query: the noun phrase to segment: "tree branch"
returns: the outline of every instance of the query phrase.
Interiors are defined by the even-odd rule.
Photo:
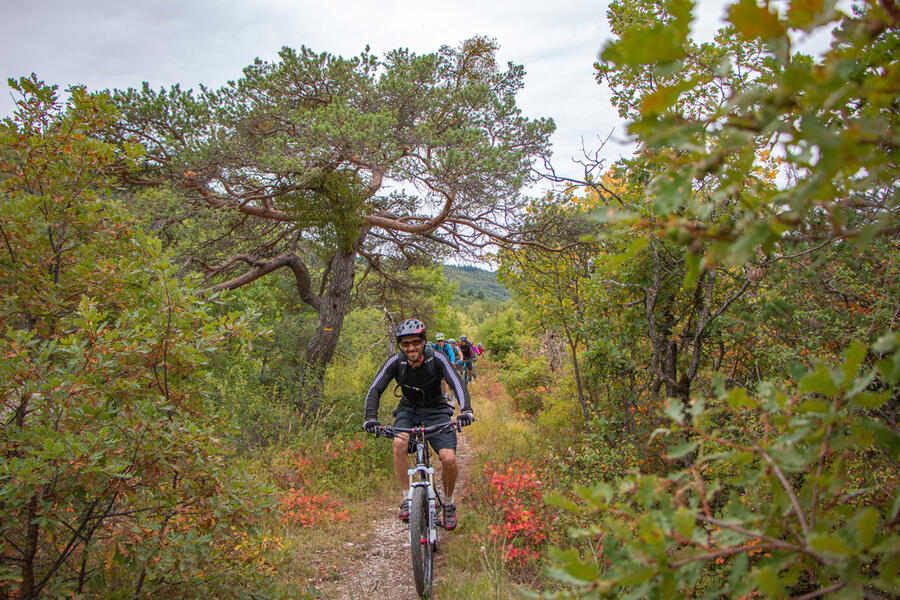
[[[252,266],[251,270],[242,275],[202,290],[202,294],[207,295],[228,289],[234,289],[247,284],[271,272],[283,267],[288,267],[294,273],[299,296],[303,301],[316,310],[320,310],[321,304],[321,298],[312,292],[310,274],[305,264],[299,256],[292,252],[287,252],[270,260],[255,260],[245,255],[234,256],[220,266],[224,268],[238,261],[246,262]]]

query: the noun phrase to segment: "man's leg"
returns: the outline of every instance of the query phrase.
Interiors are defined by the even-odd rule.
[[[456,508],[453,498],[453,494],[458,473],[458,469],[455,450],[448,448],[444,448],[439,451],[439,456],[442,466],[442,470],[441,475],[445,496],[443,515],[443,522],[444,526],[448,531],[456,528],[457,523]]]
[[[399,519],[405,521],[409,521],[409,501],[407,497],[409,489],[407,448],[408,450],[408,434],[399,434],[394,438],[393,447],[393,459],[396,475],[401,487],[403,494],[403,499],[400,506]]]
[[[456,459],[456,453],[453,449],[447,448],[439,450],[439,457],[441,462],[442,468],[441,478],[443,483],[444,493],[447,498],[452,498],[458,473],[458,467]]]
[[[408,433],[397,434],[393,441],[393,459],[396,475],[405,497],[409,489],[409,481],[408,470],[409,466],[407,454],[408,446]]]

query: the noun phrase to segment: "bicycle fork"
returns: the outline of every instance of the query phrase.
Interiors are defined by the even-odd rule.
[[[436,544],[437,540],[437,511],[438,499],[434,482],[434,468],[430,466],[418,466],[408,469],[409,484],[409,489],[407,498],[411,503],[415,488],[424,486],[428,505],[428,525],[427,538],[418,540],[420,544]]]

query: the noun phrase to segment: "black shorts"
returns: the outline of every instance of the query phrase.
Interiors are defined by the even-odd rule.
[[[394,427],[411,428],[424,424],[428,426],[448,421],[453,416],[453,409],[449,405],[439,406],[412,406],[400,404],[392,413],[395,419]],[[430,446],[437,452],[444,448],[448,448],[456,451],[457,445],[456,430],[451,429],[445,432],[432,434],[427,437]],[[410,454],[415,452],[415,445],[411,441],[407,449]]]

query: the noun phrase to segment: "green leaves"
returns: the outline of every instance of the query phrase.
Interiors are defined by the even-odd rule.
[[[857,513],[855,517],[851,520],[851,525],[856,534],[857,547],[864,550],[869,548],[873,545],[878,528],[881,523],[881,516],[873,507],[867,507]]]
[[[556,548],[551,550],[550,555],[556,564],[561,565],[553,570],[553,575],[561,581],[577,585],[595,581],[600,576],[600,571],[595,561],[590,559],[583,560],[576,550],[572,549],[566,550]]]
[[[835,0],[793,0],[784,11],[767,1],[739,0],[728,8],[728,19],[734,28],[720,31],[714,44],[699,44],[689,39],[682,28],[684,21],[672,3],[612,5],[611,22],[620,39],[608,46],[598,74],[614,91],[614,102],[646,150],[638,161],[653,182],[657,228],[694,253],[702,247],[707,264],[745,265],[762,253],[790,254],[805,235],[792,235],[806,228],[816,229],[815,239],[851,239],[861,250],[888,231],[883,215],[863,211],[854,199],[884,192],[888,205],[886,214],[894,214],[899,196],[890,190],[897,177],[897,162],[874,150],[873,140],[884,140],[888,147],[896,147],[897,118],[888,99],[881,96],[895,71],[889,56],[895,49],[890,37],[866,28],[877,9],[871,4],[852,17],[837,12]],[[839,24],[833,31],[834,51],[815,58],[799,54],[792,46],[832,28],[836,20]],[[793,171],[803,175],[787,183],[785,173]],[[866,109],[848,112],[847,107],[859,105]]]
[[[664,414],[674,421],[676,423],[684,423],[685,419],[685,410],[683,404],[675,398],[669,398],[665,403],[663,410]]]
[[[764,5],[760,5],[756,0],[740,0],[736,3],[731,5],[728,10],[728,19],[735,27],[743,39],[750,41],[758,39],[768,40],[785,35],[786,31],[776,12],[769,7],[768,2]]]
[[[728,8],[728,23],[709,45],[691,40],[682,28],[688,21],[673,2],[611,2],[610,25],[616,39],[605,48],[596,76],[613,91],[613,102],[641,149],[610,172],[624,185],[613,201],[630,219],[605,219],[604,252],[615,256],[635,238],[648,240],[640,251],[617,263],[601,254],[592,331],[605,341],[591,344],[588,355],[597,365],[599,411],[614,415],[625,398],[628,406],[658,403],[661,414],[646,428],[651,448],[666,440],[665,466],[634,465],[640,472],[621,481],[616,496],[597,505],[593,530],[603,529],[621,553],[597,578],[611,585],[599,593],[586,582],[575,589],[589,597],[663,598],[696,595],[699,580],[713,590],[708,597],[861,596],[865,586],[896,595],[897,541],[895,475],[900,438],[894,426],[900,369],[900,339],[894,332],[899,278],[893,220],[898,210],[897,111],[886,90],[896,88],[896,34],[879,26],[885,17],[876,3],[861,3],[850,16],[837,13],[833,0],[793,0],[784,4],[738,0]],[[831,50],[811,57],[797,51],[814,35],[831,34]]]
[[[776,599],[812,571],[820,581],[846,581],[849,587],[869,582],[878,564],[885,568],[878,585],[894,586],[889,554],[900,544],[895,528],[887,525],[900,509],[900,502],[891,496],[890,505],[862,484],[884,479],[900,444],[900,437],[886,425],[858,408],[871,405],[867,399],[886,396],[867,390],[875,372],[866,366],[869,353],[864,343],[850,343],[840,364],[831,369],[823,364],[808,370],[798,382],[779,386],[772,382],[759,385],[759,398],[744,388],[722,389],[718,402],[692,402],[689,422],[681,402],[670,401],[665,409],[674,429],[661,431],[681,440],[667,455],[671,460],[696,454],[688,470],[670,472],[665,476],[639,475],[622,482],[615,497],[605,492],[603,502],[586,504],[598,513],[608,536],[614,536],[629,559],[591,577],[608,583],[604,597],[626,594],[626,587],[650,597],[674,597],[691,589],[703,572],[712,577],[723,561],[731,564],[731,573],[716,592],[730,596],[752,592]],[[896,350],[892,340],[881,340],[875,348]],[[878,461],[859,461],[861,451]],[[730,491],[727,503],[720,495],[724,486]],[[573,503],[558,501],[557,505],[572,509]],[[715,509],[709,499],[717,497]]]
[[[699,447],[700,443],[697,441],[692,441],[688,442],[683,442],[672,448],[667,453],[667,457],[670,459],[677,459],[682,458],[692,453]]]
[[[800,382],[800,389],[805,392],[822,394],[828,396],[836,395],[840,389],[834,381],[832,371],[822,365],[803,377]]]
[[[683,29],[665,26],[656,26],[648,29],[628,33],[617,41],[609,44],[602,53],[602,59],[621,65],[632,66],[672,62],[684,58],[685,54],[683,45],[685,37]],[[651,107],[654,101],[650,101]]]
[[[811,32],[813,28],[826,24],[838,18],[839,14],[836,9],[837,4],[837,0],[791,0],[787,15],[787,20],[791,27]]]
[[[900,346],[900,334],[896,333],[889,333],[880,337],[873,347],[873,351],[882,356],[888,355],[877,361],[878,370],[887,382],[893,385],[900,383]]]
[[[684,538],[688,539],[692,538],[695,527],[695,520],[694,511],[685,506],[681,506],[674,512],[673,521],[675,531]]]
[[[687,81],[681,83],[669,86],[662,86],[644,98],[641,105],[641,113],[645,116],[655,115],[662,112],[672,106],[677,100],[680,94],[691,87],[691,82]]]
[[[744,388],[734,388],[729,390],[725,398],[726,401],[732,408],[739,409],[743,407],[756,407],[758,404],[756,400],[750,396]]]
[[[784,588],[776,570],[769,565],[757,570],[754,578],[759,590],[765,594],[768,598],[781,598]]]
[[[665,14],[666,20],[658,18],[650,21],[650,25],[625,29],[618,40],[609,43],[602,52],[602,59],[623,66],[636,66],[652,64],[665,64],[677,61],[685,57],[685,44],[689,30],[693,2],[689,0],[667,0],[660,4],[659,10]]]

